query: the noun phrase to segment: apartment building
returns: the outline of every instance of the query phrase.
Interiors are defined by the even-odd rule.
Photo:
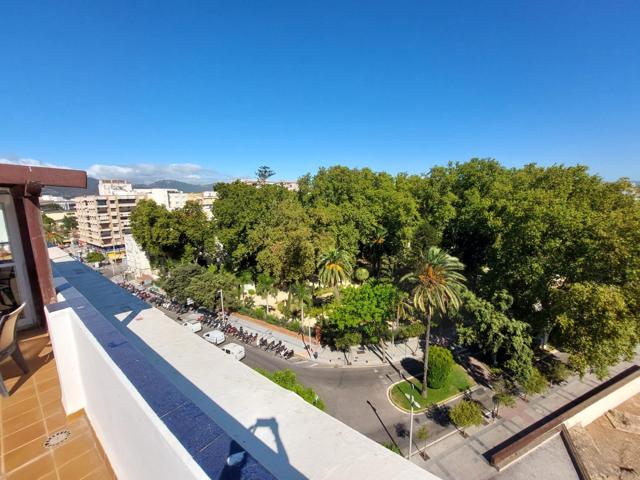
[[[78,223],[78,236],[79,244],[100,252],[111,258],[121,258],[125,252],[125,235],[131,234],[130,217],[132,211],[140,197],[133,192],[129,193],[125,190],[116,191],[107,189],[112,194],[102,195],[77,197],[75,200],[76,204],[76,216]]]

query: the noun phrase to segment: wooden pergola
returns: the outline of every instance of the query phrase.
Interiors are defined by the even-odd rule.
[[[9,187],[12,196],[19,229],[35,313],[39,323],[43,326],[46,324],[44,317],[44,305],[56,302],[56,294],[52,278],[52,273],[43,229],[39,198],[44,186],[87,188],[87,176],[85,171],[67,169],[25,166],[8,164],[0,164],[0,187]]]

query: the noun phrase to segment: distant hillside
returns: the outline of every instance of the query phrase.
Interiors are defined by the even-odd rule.
[[[192,184],[174,180],[160,180],[155,182],[147,184],[134,184],[134,188],[151,188],[174,189],[187,193],[203,192],[204,191],[212,190],[212,184],[199,185],[197,184]]]
[[[193,184],[172,180],[160,180],[149,184],[133,184],[134,188],[152,188],[175,189],[187,193],[201,192],[205,191],[212,190],[212,184],[201,185]],[[61,187],[45,187],[42,194],[60,196],[67,198],[72,198],[77,196],[90,195],[98,195],[98,179],[88,177],[88,189]]]
[[[48,195],[59,196],[67,198],[72,198],[77,196],[90,195],[97,195],[98,191],[98,180],[94,178],[88,177],[87,182],[87,189],[76,188],[66,187],[45,187],[42,193]]]

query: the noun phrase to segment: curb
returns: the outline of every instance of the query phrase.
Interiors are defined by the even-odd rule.
[[[439,407],[445,405],[454,401],[464,396],[467,392],[471,393],[483,387],[477,383],[466,391],[459,393],[440,402],[434,403],[423,409],[419,410],[414,410],[413,414],[419,413],[423,413],[433,407]],[[390,385],[387,389],[387,398],[391,405],[401,412],[410,415],[411,411],[403,408],[395,404],[392,400],[390,395],[391,389],[401,382],[407,381],[403,379],[395,382]]]

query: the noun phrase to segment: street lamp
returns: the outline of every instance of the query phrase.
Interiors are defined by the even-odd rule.
[[[218,291],[220,294],[221,305],[222,315],[223,321],[225,318],[224,306],[223,299],[223,293],[222,289],[219,289]]]
[[[413,429],[414,403],[414,386],[413,382],[410,381],[411,385],[411,411],[410,422],[409,443],[409,454],[408,458],[410,462],[411,459],[412,451],[412,433]]]

